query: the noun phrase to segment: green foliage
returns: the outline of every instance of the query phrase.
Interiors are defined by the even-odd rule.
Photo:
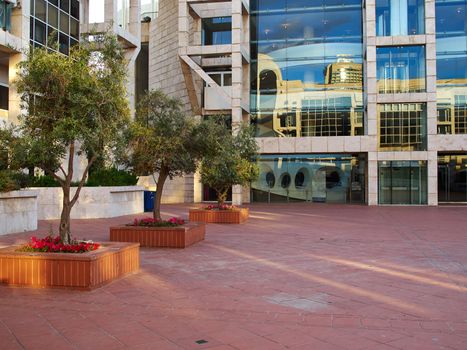
[[[7,192],[17,190],[19,190],[21,187],[15,176],[14,172],[13,172],[9,170],[0,170],[0,193],[3,192]]]
[[[123,145],[121,152],[122,161],[138,175],[145,175],[158,174],[154,211],[154,218],[160,218],[160,201],[163,188],[166,178],[172,178],[195,172],[200,158],[203,152],[198,143],[200,136],[199,131],[193,118],[186,115],[182,110],[182,101],[167,96],[161,91],[148,91],[137,107],[135,119],[129,129],[127,144]]]
[[[217,192],[219,205],[222,205],[226,199],[228,190],[234,185],[246,185],[255,180],[259,174],[259,170],[257,165],[254,161],[257,155],[257,145],[255,140],[253,131],[249,126],[241,125],[236,131],[235,136],[222,120],[208,122],[202,126],[207,128],[208,136],[204,141],[208,150],[202,160],[200,173],[202,183],[206,184],[213,188]]]
[[[137,108],[135,118],[129,129],[129,142],[125,147],[127,151],[125,161],[138,175],[148,175],[166,170],[170,179],[188,173],[196,171],[196,162],[199,156],[195,140],[197,136],[193,118],[186,116],[182,111],[181,101],[167,96],[161,91],[157,90],[148,92],[143,98]]]
[[[86,183],[86,186],[131,186],[136,185],[138,181],[138,177],[128,172],[123,170],[119,170],[115,168],[108,169],[103,169],[97,170],[91,173]]]
[[[32,187],[59,187],[60,185],[52,176],[48,175],[44,175],[42,176],[38,176],[33,178],[29,185]]]
[[[129,110],[125,87],[126,66],[123,52],[114,36],[108,34],[97,37],[97,41],[84,41],[72,49],[69,56],[50,51],[44,48],[36,48],[28,53],[27,58],[19,64],[19,77],[17,83],[18,92],[22,94],[22,102],[24,109],[29,111],[21,117],[23,135],[28,138],[31,151],[31,158],[35,160],[35,165],[43,169],[49,174],[56,172],[72,146],[77,154],[92,154],[101,156],[102,152],[109,153],[129,119]],[[61,178],[65,180],[65,173]]]
[[[28,146],[24,138],[20,136],[20,131],[17,126],[4,124],[0,124],[0,170],[4,170],[8,169],[13,170],[18,170],[23,168],[27,168],[30,164],[28,162],[29,157],[28,152]]]
[[[16,85],[18,91],[21,95],[22,109],[28,112],[20,117],[22,134],[28,149],[27,159],[53,177],[61,186],[64,194],[62,218],[60,224],[60,233],[64,242],[70,241],[69,222],[71,209],[78,199],[81,188],[85,182],[89,168],[99,158],[107,158],[117,146],[125,128],[129,124],[130,115],[125,85],[126,73],[126,63],[123,51],[115,36],[108,34],[92,35],[92,40],[84,40],[78,45],[71,49],[69,56],[42,48],[35,48],[27,54],[27,58],[18,65],[19,70]],[[83,173],[79,175],[80,179],[78,189],[71,198],[70,189],[74,175],[74,158],[78,155],[88,155],[88,163]],[[65,160],[67,165],[61,166]]]

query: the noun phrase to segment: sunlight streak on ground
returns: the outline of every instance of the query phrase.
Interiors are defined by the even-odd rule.
[[[437,280],[425,277],[397,271],[384,268],[376,266],[372,264],[353,261],[350,260],[337,258],[308,253],[306,255],[319,260],[323,260],[338,264],[352,267],[393,276],[410,280],[420,283],[429,284],[438,287],[454,290],[460,292],[467,292],[467,288],[458,285]]]
[[[411,313],[422,314],[426,314],[427,310],[419,306],[408,303],[398,299],[387,296],[386,295],[374,292],[348,284],[339,282],[326,278],[292,268],[286,265],[240,251],[215,244],[209,243],[209,245],[220,250],[252,261],[255,263],[270,267],[302,278],[314,282],[325,285],[351,293],[360,296],[369,298],[377,302],[381,302],[390,306],[399,308]]]

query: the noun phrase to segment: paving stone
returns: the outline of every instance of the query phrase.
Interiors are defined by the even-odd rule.
[[[208,225],[205,241],[183,250],[161,249],[141,249],[141,271],[91,292],[0,287],[0,349],[154,349],[161,350],[206,349],[216,350],[335,349],[467,349],[467,245],[465,230],[467,223],[466,207],[377,207],[293,203],[268,205],[256,204],[250,206],[252,218],[243,225]],[[132,216],[109,219],[72,220],[73,235],[99,241],[108,240],[108,226],[132,222]],[[38,231],[0,236],[0,246],[23,242],[33,235],[47,235],[51,223],[56,229],[57,221],[40,221]],[[178,215],[187,218],[189,205],[164,205],[163,216]],[[198,339],[208,343],[197,344]]]

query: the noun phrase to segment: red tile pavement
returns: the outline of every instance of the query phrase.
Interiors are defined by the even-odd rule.
[[[308,204],[302,203],[286,205],[251,205],[251,219],[244,225],[208,225],[206,241],[184,250],[141,248],[141,271],[91,292],[0,287],[0,349],[206,349],[215,350],[250,349],[255,350],[296,349],[467,349],[467,207],[376,207]],[[112,219],[73,221],[73,231],[76,237],[107,241],[109,225],[130,222],[130,216]],[[21,242],[33,234],[29,232],[0,237],[0,246]],[[186,218],[188,206],[168,205],[163,207],[165,216],[180,215]],[[50,222],[41,222],[37,234],[47,234]]]

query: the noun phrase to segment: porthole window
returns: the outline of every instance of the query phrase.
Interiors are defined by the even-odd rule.
[[[327,171],[326,174],[326,188],[331,189],[335,187],[340,185],[340,177],[338,172],[336,171]]]
[[[287,173],[286,173],[282,175],[281,183],[281,187],[283,188],[287,188],[289,187],[291,182],[291,178],[289,174]]]
[[[275,176],[273,172],[268,172],[266,175],[266,182],[269,188],[273,188],[275,184]]]
[[[301,171],[299,171],[295,176],[295,187],[303,187],[303,186],[305,182],[305,174]]]

